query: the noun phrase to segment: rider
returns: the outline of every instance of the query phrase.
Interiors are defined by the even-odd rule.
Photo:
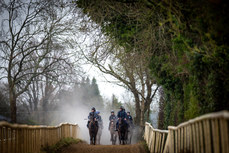
[[[112,109],[111,114],[109,118],[110,121],[113,121],[111,120],[115,121],[117,119],[116,115],[115,115],[113,110]]]
[[[96,125],[98,126],[98,121],[97,123],[98,114],[97,116],[95,107],[92,107],[90,114],[89,112],[88,120],[87,127],[89,127],[90,120],[93,119],[94,120]]]
[[[99,128],[100,126],[102,130],[103,128],[103,121],[100,115],[100,111],[97,110],[96,112],[97,116],[96,119],[98,122]]]
[[[127,113],[127,121],[130,125],[131,127],[133,124],[133,120],[132,115],[131,117],[129,110]]]
[[[127,121],[127,113],[125,112],[125,108],[122,106],[120,106],[120,112],[119,110],[117,117],[118,115],[118,119],[116,125],[116,131],[118,131],[119,125],[119,119],[120,119],[126,124],[127,124],[126,119]]]
[[[109,118],[110,121],[108,130],[110,130],[110,126],[112,120],[113,121],[115,122],[117,118],[115,115],[113,110],[112,109],[111,114]]]

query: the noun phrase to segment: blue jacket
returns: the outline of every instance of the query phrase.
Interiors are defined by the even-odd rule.
[[[130,121],[131,124],[133,121],[133,119],[131,115],[127,115],[127,120]]]
[[[98,116],[97,113],[93,112],[90,112],[88,117],[89,121],[92,117],[93,119],[96,118],[97,120]]]
[[[99,127],[99,128],[103,129],[103,121],[100,115],[97,114],[96,120],[98,121]]]
[[[118,118],[124,119],[125,117],[127,120],[127,113],[123,110],[121,111],[119,111],[118,114]]]
[[[100,115],[96,115],[98,116],[96,118],[98,122],[102,122],[102,119]]]

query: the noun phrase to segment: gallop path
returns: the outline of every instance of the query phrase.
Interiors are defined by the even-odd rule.
[[[77,144],[73,144],[64,149],[61,153],[148,153],[146,146],[140,143],[131,145],[94,145],[89,145],[85,143],[79,143]]]

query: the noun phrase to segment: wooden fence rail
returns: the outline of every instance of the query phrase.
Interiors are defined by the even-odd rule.
[[[68,137],[77,138],[78,134],[79,128],[77,124],[68,124],[70,123],[61,124],[58,126],[32,126],[26,125],[12,124],[2,121],[4,122],[0,122],[0,153],[39,153],[42,147],[46,145],[52,145],[58,142],[61,138]]]
[[[165,147],[166,139],[167,139],[168,131],[166,130],[162,130],[154,129],[150,124],[146,122],[145,124],[145,128],[144,139],[145,139],[149,149],[151,153],[163,153],[163,151]]]
[[[220,111],[222,112],[213,113],[204,115],[188,121],[181,124],[176,127],[172,126],[168,126],[168,134],[165,146],[164,148],[163,141],[158,135],[162,134],[162,131],[153,129],[148,123],[146,123],[145,130],[145,135],[144,137],[147,143],[151,153],[157,153],[161,152],[166,153],[229,153],[229,111]]]

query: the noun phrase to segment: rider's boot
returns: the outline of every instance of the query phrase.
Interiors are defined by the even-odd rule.
[[[118,127],[117,125],[115,131],[118,131]]]
[[[116,128],[115,131],[118,131],[119,125],[118,121],[116,124]]]

